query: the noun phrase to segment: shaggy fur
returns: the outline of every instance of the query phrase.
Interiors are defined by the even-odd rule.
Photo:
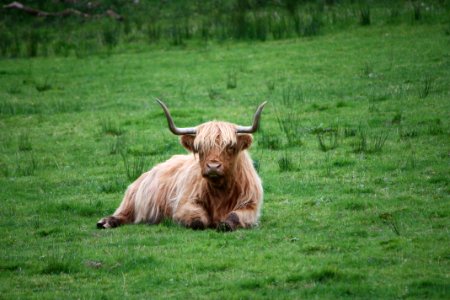
[[[257,224],[263,199],[263,192],[261,182],[253,166],[252,161],[246,149],[252,144],[252,136],[248,134],[236,134],[236,125],[224,122],[212,121],[198,126],[196,135],[183,135],[180,140],[183,146],[192,153],[187,155],[176,155],[165,162],[157,165],[142,175],[128,187],[122,202],[112,216],[101,219],[96,225],[100,228],[109,228],[129,223],[145,223],[154,224],[160,222],[164,218],[170,218],[183,225],[195,229],[203,229],[209,227],[227,231],[236,229],[240,227],[250,227]]]

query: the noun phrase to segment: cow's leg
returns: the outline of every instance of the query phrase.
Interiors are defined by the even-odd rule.
[[[132,223],[134,220],[134,202],[129,199],[125,197],[122,203],[116,211],[112,216],[108,216],[101,219],[97,222],[97,228],[104,229],[117,227],[124,224]]]
[[[129,213],[132,210],[127,210],[129,211],[124,211],[120,213],[105,217],[101,219],[97,222],[97,228],[102,229],[114,228],[125,224],[131,223],[133,222],[133,218],[131,217]]]
[[[116,210],[112,216],[108,216],[101,219],[97,222],[97,228],[102,229],[112,228],[117,227],[124,224],[133,223],[135,216],[135,210],[136,192],[142,180],[141,178],[130,185],[126,192],[121,204]]]
[[[195,230],[202,230],[208,227],[210,223],[208,215],[202,206],[194,203],[187,202],[178,207],[173,217],[175,221],[187,227],[191,228]]]
[[[257,225],[257,211],[256,207],[250,206],[243,209],[234,210],[228,214],[224,221],[220,222],[218,225],[217,230],[222,231],[233,231],[239,228],[248,228]]]
[[[97,223],[97,228],[102,229],[113,228],[122,225],[122,220],[114,216],[110,216],[100,219]]]

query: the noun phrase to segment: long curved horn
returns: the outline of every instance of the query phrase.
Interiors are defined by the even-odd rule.
[[[172,133],[176,135],[195,135],[196,133],[196,128],[180,128],[176,127],[169,111],[165,103],[158,99],[155,100],[160,104],[160,105],[164,111],[165,114],[167,119],[169,128]]]
[[[252,133],[256,132],[259,126],[261,114],[264,107],[267,102],[268,101],[266,101],[259,105],[254,115],[253,122],[252,126],[237,126],[236,131],[238,133]]]

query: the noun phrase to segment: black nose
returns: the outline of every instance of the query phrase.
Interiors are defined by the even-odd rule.
[[[207,165],[208,168],[211,169],[219,169],[221,167],[221,163],[217,162],[208,162]]]

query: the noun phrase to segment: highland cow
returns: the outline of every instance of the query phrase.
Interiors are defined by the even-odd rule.
[[[113,215],[102,219],[97,224],[97,228],[111,228],[130,223],[143,223],[156,224],[166,218],[193,229],[215,228],[222,231],[232,231],[238,228],[247,228],[257,225],[263,199],[263,191],[261,181],[255,169],[247,150],[252,143],[252,135],[258,128],[260,118],[265,102],[260,105],[255,113],[252,126],[240,126],[225,122],[213,121],[205,123],[193,128],[180,128],[176,127],[168,109],[164,103],[157,100],[163,109],[167,119],[171,132],[181,136],[180,140],[182,145],[192,153],[185,155],[176,155],[166,161],[155,166],[149,171],[143,174],[129,186],[121,203]]]

